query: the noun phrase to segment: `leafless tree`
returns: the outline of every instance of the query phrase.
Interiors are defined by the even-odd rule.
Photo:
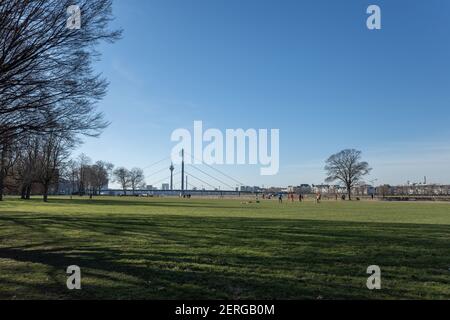
[[[19,149],[16,164],[14,165],[12,175],[17,184],[18,189],[21,194],[21,198],[26,200],[30,199],[32,188],[33,183],[36,182],[37,176],[36,178],[38,160],[40,148],[40,136],[31,135],[26,139],[22,139],[19,144],[18,151]]]
[[[48,202],[48,195],[50,187],[54,184],[57,184],[64,161],[70,156],[70,151],[74,148],[75,144],[74,140],[69,136],[62,136],[54,133],[50,133],[42,137],[41,142],[38,160],[37,171],[38,182],[43,186],[43,198],[44,202]]]
[[[10,170],[13,166],[17,158],[17,145],[12,143],[8,142],[9,143],[0,144],[0,201],[4,200],[3,199],[3,191],[5,187],[5,180]]]
[[[108,184],[110,176],[111,173],[114,166],[113,164],[107,162],[101,161],[97,161],[94,165],[90,166],[90,183],[92,186],[93,190],[93,194],[100,194],[101,190],[104,186]]]
[[[74,194],[78,184],[77,180],[78,176],[78,169],[79,169],[77,161],[71,159],[67,162],[65,167],[64,168],[63,176],[66,180],[70,182],[70,198],[72,199],[73,194]]]
[[[120,184],[122,189],[124,193],[125,196],[127,192],[127,190],[131,185],[130,175],[130,171],[127,169],[123,167],[119,167],[113,171],[114,181]]]
[[[78,194],[81,196],[85,194],[88,188],[89,182],[89,168],[91,164],[92,160],[87,156],[84,154],[80,154],[77,159],[79,168],[78,169],[78,175],[77,179],[78,185]]]
[[[64,171],[63,180],[70,183],[71,194],[76,192],[80,195],[83,195],[87,193],[91,196],[98,194],[104,186],[108,184],[114,165],[108,162],[102,161],[98,161],[94,164],[91,164],[91,159],[84,154],[82,154],[75,160],[69,160],[64,167]]]
[[[141,187],[141,186],[145,184],[145,179],[143,170],[140,168],[134,168],[129,171],[129,175],[130,185],[134,195],[136,190],[137,189]]]
[[[112,0],[77,0],[82,16],[82,25],[80,30],[71,30],[67,28],[67,8],[73,4],[73,0],[2,0],[0,4],[0,149],[2,153],[0,164],[0,199],[3,192],[4,180],[8,170],[6,157],[11,145],[28,134],[69,133],[97,136],[107,125],[102,113],[96,111],[97,102],[106,94],[107,81],[93,71],[92,64],[100,55],[95,50],[96,45],[103,41],[113,42],[120,37],[120,31],[111,31],[108,27],[112,17],[111,10]]]
[[[361,156],[362,152],[354,149],[346,149],[329,157],[326,161],[325,169],[327,173],[326,182],[332,182],[338,180],[345,184],[348,194],[349,200],[351,200],[351,192],[352,188],[356,183],[360,182],[362,177],[368,174],[371,170],[368,163],[361,161]]]

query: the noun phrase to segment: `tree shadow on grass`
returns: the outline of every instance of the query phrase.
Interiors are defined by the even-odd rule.
[[[11,283],[0,291],[0,296],[6,296],[16,281],[25,289],[29,285],[34,297],[96,298],[181,299],[220,298],[243,299],[313,299],[319,296],[326,298],[414,298],[418,296],[417,289],[424,289],[423,296],[431,298],[450,298],[449,260],[450,225],[399,224],[334,221],[292,220],[258,218],[200,217],[168,215],[152,216],[129,215],[120,217],[90,216],[79,217],[38,214],[9,215],[5,213],[0,216],[0,230],[26,231],[27,234],[17,234],[22,244],[0,244],[0,259],[34,266],[37,273],[52,273],[52,277],[39,288],[33,288],[34,284],[21,282],[21,274],[11,274],[8,279]],[[372,264],[380,265],[385,275],[388,290],[375,293],[365,288],[366,268]],[[66,267],[73,264],[81,267],[83,278],[87,281],[80,292],[65,289]],[[45,266],[45,270],[36,266]]]

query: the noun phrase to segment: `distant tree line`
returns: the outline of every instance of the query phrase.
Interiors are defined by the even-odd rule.
[[[128,189],[134,194],[136,190],[145,188],[145,179],[143,170],[139,168],[128,169],[124,167],[120,167],[114,170],[114,164],[104,161],[93,161],[83,153],[74,159],[70,159],[70,153],[76,144],[72,141],[50,136],[46,137],[41,136],[23,140],[24,144],[14,151],[14,160],[10,164],[7,175],[4,181],[4,188],[7,193],[19,195],[23,200],[29,200],[33,194],[43,195],[43,200],[47,203],[49,194],[56,194],[61,192],[68,195],[88,196],[92,197],[100,194],[112,181],[120,185],[126,196]]]
[[[136,190],[145,188],[145,179],[143,170],[139,168],[134,168],[130,170],[124,167],[120,167],[113,171],[113,180],[120,185],[125,195],[127,194],[127,190],[131,189],[134,195]]]
[[[29,200],[32,194],[43,194],[43,201],[47,201],[49,193],[57,193],[60,184],[64,184],[68,185],[68,194],[91,195],[97,195],[104,186],[108,184],[113,166],[112,164],[102,161],[98,161],[92,164],[90,159],[83,154],[76,159],[70,161],[70,152],[74,145],[69,141],[64,141],[59,138],[47,137],[37,137],[28,142],[29,144],[18,149],[15,158],[8,171],[8,174],[5,180],[5,187],[8,193],[20,195],[22,199]]]

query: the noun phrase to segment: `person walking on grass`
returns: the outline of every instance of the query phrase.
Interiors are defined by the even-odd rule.
[[[279,203],[282,203],[282,194],[279,194],[278,201],[279,199]]]

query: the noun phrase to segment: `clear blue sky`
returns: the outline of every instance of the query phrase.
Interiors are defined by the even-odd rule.
[[[114,11],[116,19],[113,25],[124,29],[123,39],[114,44],[101,46],[102,59],[95,67],[110,80],[109,93],[99,106],[112,125],[97,139],[88,139],[78,152],[84,152],[94,160],[107,160],[118,166],[145,167],[169,155],[174,143],[170,141],[171,132],[178,128],[192,129],[194,120],[202,120],[206,128],[280,128],[280,171],[277,176],[259,176],[259,166],[222,166],[218,168],[250,185],[297,185],[301,183],[321,183],[324,179],[323,162],[331,154],[345,148],[358,148],[374,170],[367,180],[378,179],[377,183],[402,183],[422,180],[425,174],[430,182],[450,183],[450,2],[445,0],[422,1],[340,0],[319,1],[229,0],[115,0]],[[382,12],[382,30],[372,32],[366,28],[366,8],[371,4],[380,5]],[[163,163],[146,169],[147,184],[153,184],[169,173],[150,175],[167,165]]]

